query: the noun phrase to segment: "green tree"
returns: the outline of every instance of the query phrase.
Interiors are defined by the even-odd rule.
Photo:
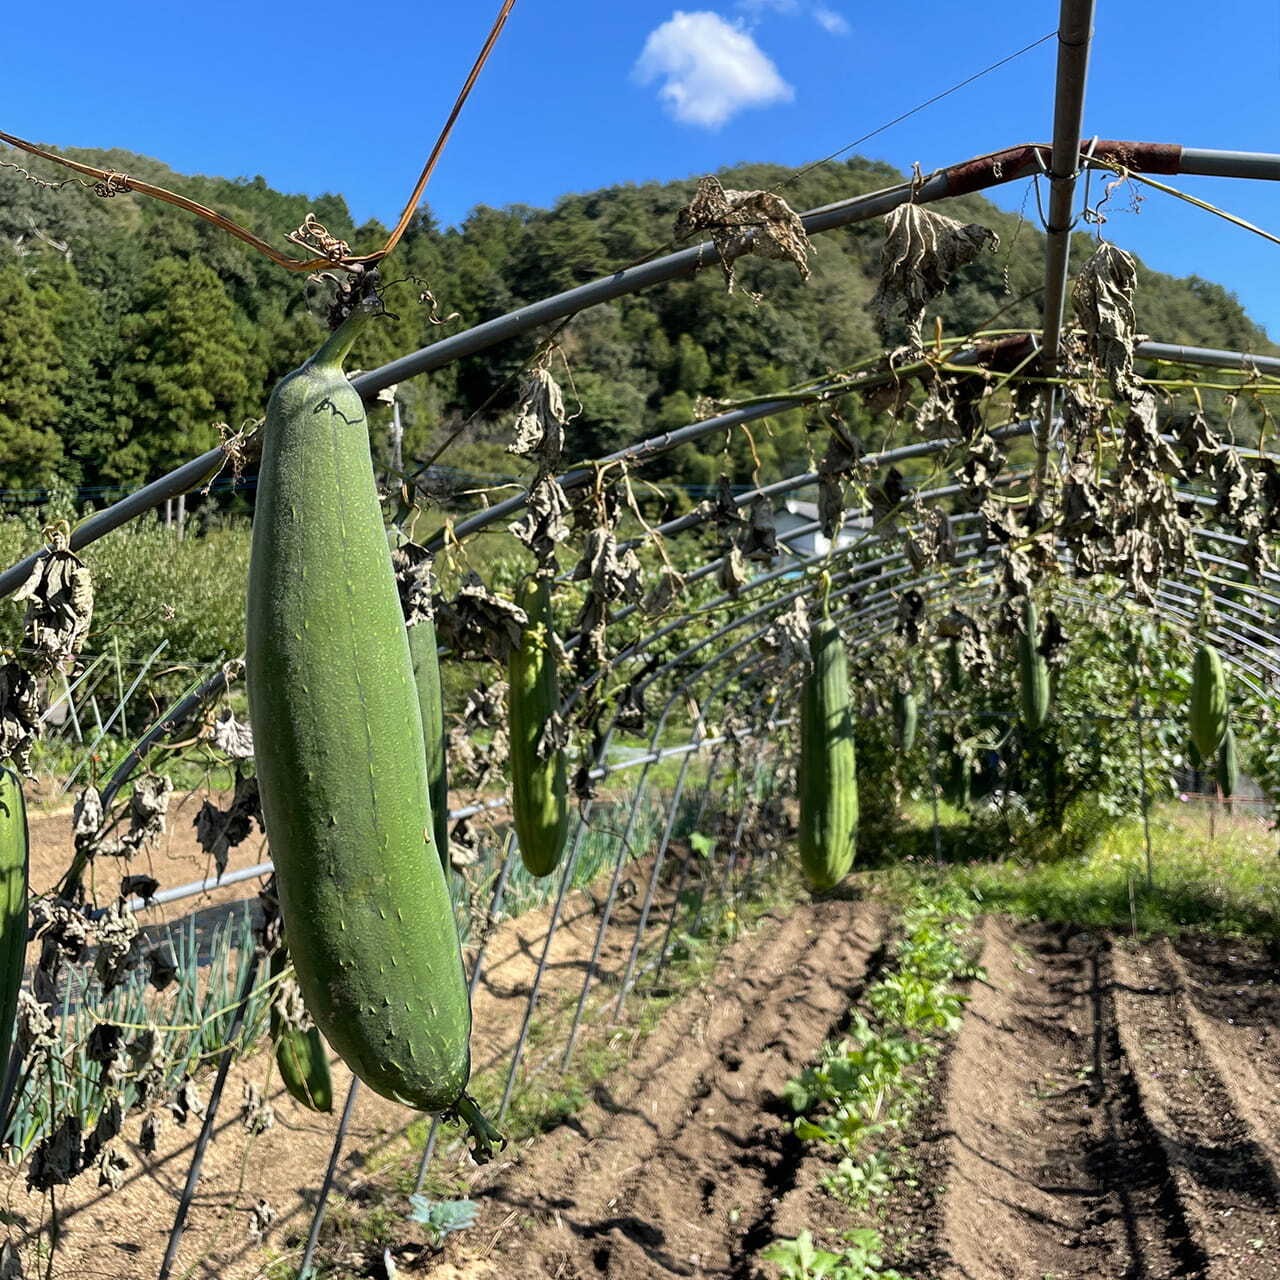
[[[213,446],[219,439],[214,424],[222,420],[236,425],[249,410],[251,390],[246,370],[249,354],[232,304],[218,276],[204,264],[167,258],[156,263],[142,279],[133,311],[121,324],[123,356],[119,371],[118,411],[120,424],[127,428],[110,459],[104,460],[103,472],[125,481],[138,481],[150,472],[171,468]]]
[[[60,396],[65,379],[61,347],[53,326],[16,262],[0,264],[0,486],[8,488],[46,485],[53,481],[62,452],[57,429],[63,411]]]
[[[686,332],[680,334],[675,349],[675,355],[671,373],[671,381],[675,389],[695,396],[705,391],[711,380],[711,365],[707,353],[698,342]]]

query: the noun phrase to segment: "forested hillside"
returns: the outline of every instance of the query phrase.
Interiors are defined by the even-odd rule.
[[[103,199],[57,170],[22,159],[22,166],[57,185],[34,183],[13,167],[0,168],[0,488],[133,485],[215,444],[218,421],[236,426],[260,415],[270,383],[313,347],[320,330],[309,309],[305,286],[226,234],[176,210],[127,192]],[[880,347],[870,313],[882,233],[878,221],[819,238],[807,284],[788,263],[744,263],[737,292],[728,295],[718,270],[584,313],[561,336],[572,378],[564,380],[582,406],[568,443],[574,457],[592,456],[631,439],[692,420],[697,398],[757,395],[861,358]],[[460,227],[442,230],[422,212],[387,268],[389,317],[363,343],[353,364],[366,368],[534,299],[605,274],[669,244],[674,214],[692,195],[692,181],[615,187],[562,199],[552,210],[476,208]],[[534,350],[534,338],[514,342],[401,388],[407,457],[423,458],[463,421],[475,417],[448,460],[490,470],[513,470],[496,443],[503,412],[514,397],[508,380]],[[948,332],[1037,324],[1043,247],[1039,229],[975,196],[938,205],[941,211],[997,229],[1001,247],[962,272],[937,307]],[[308,212],[358,251],[375,248],[386,233],[377,223],[354,227],[343,197],[282,195],[262,181],[180,176],[153,160],[118,151],[68,151],[79,159],[183,191],[281,244]],[[1274,349],[1224,288],[1194,277],[1180,279],[1143,270],[1138,295],[1140,326],[1162,340],[1262,351]],[[896,181],[901,175],[882,165],[855,159],[814,170],[782,191],[800,211]],[[759,444],[766,473],[782,474],[808,465],[799,414]],[[663,460],[669,479],[698,485],[714,479],[720,463],[690,447]],[[759,163],[721,172],[729,188],[775,187],[789,177],[784,168]],[[440,323],[420,295],[435,295]]]

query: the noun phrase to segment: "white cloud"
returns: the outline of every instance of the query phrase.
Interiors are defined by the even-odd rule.
[[[837,36],[845,36],[850,34],[851,28],[847,19],[840,13],[820,5],[813,9],[814,20],[829,34]]]
[[[795,93],[751,35],[711,11],[678,12],[650,33],[635,68],[635,76],[645,85],[661,79],[658,95],[674,118],[682,123],[716,129],[743,109],[791,100]]]

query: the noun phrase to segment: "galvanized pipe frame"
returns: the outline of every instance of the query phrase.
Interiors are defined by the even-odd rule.
[[[1087,604],[1118,614],[1140,612],[1145,606],[1127,590],[1123,598],[1128,605],[1128,610],[1117,603],[1119,597],[1096,597],[1084,591],[1061,586],[1055,588],[1055,594],[1082,604]],[[1261,697],[1273,697],[1260,682],[1272,678],[1273,674],[1264,673],[1255,663],[1228,650],[1223,656],[1225,661],[1236,669],[1240,679]],[[1181,607],[1182,602],[1172,596],[1166,603],[1171,616],[1161,615],[1166,624],[1185,638],[1195,634],[1195,616]],[[893,614],[893,605],[879,602],[876,606],[863,612],[855,611],[841,616],[841,620],[874,623]],[[877,642],[894,633],[893,624],[865,634],[865,640],[850,641],[855,650]],[[948,601],[969,601],[980,597],[983,587],[979,585],[948,596]],[[1215,627],[1212,634],[1230,640],[1233,633]],[[983,579],[990,579],[993,574],[989,565]]]
[[[719,261],[712,244],[704,243],[544,299],[430,345],[353,379],[353,384],[366,400],[408,377],[430,371],[606,301],[691,274]],[[810,211],[803,219],[809,234],[819,234],[882,215],[907,202],[924,203],[971,193],[1046,171],[1045,144],[1022,144],[935,171],[920,182],[906,182]],[[1138,172],[1199,174],[1268,180],[1280,178],[1280,155],[1197,148],[1132,141],[1093,141],[1085,159]],[[191,460],[92,516],[72,530],[70,547],[77,551],[173,497],[186,493],[227,464],[230,453],[221,445]],[[46,553],[41,549],[0,573],[0,597],[12,594]],[[1194,362],[1186,353],[1199,353],[1201,363],[1240,368],[1248,353],[1215,352],[1211,349],[1168,347],[1183,362]]]
[[[1215,633],[1225,638],[1231,647],[1243,647],[1261,654],[1280,654],[1275,645],[1263,646],[1242,633],[1219,623],[1214,626]],[[953,574],[936,571],[928,576],[903,585],[930,588],[935,582],[948,580]],[[1167,587],[1175,587],[1189,593],[1192,589],[1174,579],[1163,579],[1156,586],[1157,595],[1170,599]],[[869,609],[879,605],[888,598],[891,602],[894,590],[881,592],[865,598],[861,603]],[[906,560],[906,552],[900,548],[890,554],[867,564],[886,565]],[[962,550],[957,554],[957,561],[985,560],[985,548],[980,548],[977,552]],[[1221,608],[1243,609],[1236,602],[1214,596],[1216,604]],[[883,572],[873,581],[883,581],[899,576],[904,568]],[[1211,588],[1213,581],[1195,566],[1183,572],[1207,580]],[[1280,676],[1280,666],[1264,660],[1261,665],[1276,676]],[[1246,621],[1239,624],[1269,639],[1270,635]],[[979,535],[966,535],[957,540],[958,544],[973,543]],[[1250,667],[1260,679],[1264,678],[1261,667],[1251,663]],[[972,517],[974,513],[963,513],[950,519],[956,521]],[[1125,594],[1139,604],[1138,598],[1126,586]],[[857,611],[840,615],[846,619],[859,617]],[[1244,571],[1247,567],[1236,562],[1226,562]],[[1089,598],[1106,599],[1096,593],[1091,593]],[[1063,543],[1054,549],[1061,553]],[[759,616],[762,610],[757,610],[753,616]],[[890,603],[885,610],[895,607]],[[946,566],[966,568],[970,566]],[[847,594],[847,589],[838,594]]]
[[[144,758],[151,746],[168,732],[184,724],[199,707],[225,690],[230,682],[229,673],[237,664],[226,664],[154,722],[113,773],[103,794],[104,805],[108,805]],[[774,578],[795,572],[801,564],[813,564],[826,557],[847,554],[851,548],[833,548],[822,557],[801,558],[795,563],[750,580],[739,589],[739,597]],[[1243,538],[1198,526],[1193,531],[1196,535],[1240,546],[1247,545]],[[962,486],[952,485],[916,492],[915,497],[924,502],[960,492]],[[1214,507],[1215,499],[1175,486],[1179,496],[1203,506]],[[692,582],[709,575],[722,563],[724,557],[718,557],[686,576]],[[1029,434],[1030,423],[1020,423],[1001,429],[1004,439]],[[788,532],[787,541],[818,529],[821,525],[816,521]],[[738,505],[745,505],[766,494],[775,484],[742,495]],[[881,464],[903,459],[905,451],[891,451],[880,459]],[[680,619],[648,638],[650,642],[678,628]],[[623,621],[635,612],[636,606],[629,606],[620,611],[613,621]],[[1263,569],[1262,578],[1280,583],[1280,573]],[[1240,562],[1218,561],[1252,575],[1253,571]],[[616,656],[615,662],[634,655],[638,650],[634,647]],[[933,441],[931,452],[955,442]],[[869,530],[854,546],[860,546],[876,534]],[[1253,590],[1247,583],[1240,583],[1234,588],[1244,593]],[[468,816],[476,809],[451,813],[450,818]],[[729,597],[721,596],[707,608],[726,603]],[[917,446],[907,446],[913,456],[920,456]],[[997,477],[997,482],[1007,482],[1021,477]],[[1280,598],[1265,597],[1279,606]],[[868,509],[859,507],[856,514],[863,515]],[[566,647],[571,648],[576,637],[571,637]]]
[[[201,704],[225,690],[229,671],[235,664],[225,664],[212,677],[156,720],[113,773],[104,794],[105,804],[117,793],[154,743],[167,732],[183,724]],[[853,545],[833,548],[820,555],[798,558],[792,563],[748,581],[739,589],[738,597],[769,582],[852,553],[874,538],[883,538],[876,530],[869,531]],[[643,643],[618,653],[615,663],[638,655],[648,645],[681,628],[699,616],[691,612],[658,630]],[[1237,546],[1247,546],[1243,538],[1198,526],[1192,532],[1198,536]],[[1234,583],[1231,589],[1280,606],[1280,599],[1253,587],[1249,582]],[[216,880],[199,882],[200,888],[191,887],[192,892],[235,882],[259,873],[253,869]],[[928,501],[955,493],[962,487],[954,485],[917,492],[918,499]],[[1252,576],[1249,566],[1207,553],[1201,553],[1205,559]],[[1203,506],[1215,506],[1214,499],[1173,485],[1179,496]],[[484,806],[473,806],[449,813],[451,820],[470,815],[483,807],[501,807],[501,801]],[[688,575],[691,580],[714,571],[719,558]],[[798,537],[819,527],[816,521],[789,532],[788,538]],[[705,610],[729,603],[732,598],[727,593],[706,605]],[[1009,434],[1026,434],[1027,424],[1013,424]],[[1280,573],[1263,570],[1263,579],[1280,582]],[[1215,588],[1212,595],[1219,604],[1229,604]],[[634,611],[634,605],[618,614],[618,622]],[[170,890],[153,900],[157,903],[170,900]],[[960,513],[948,518],[955,522],[973,513]],[[270,871],[270,863],[263,863],[261,873]],[[755,495],[743,495],[750,501]]]
[[[725,593],[662,628],[647,639],[648,644],[672,633],[704,613],[711,612],[770,582],[821,566],[863,550],[871,540],[888,540],[882,531],[872,529],[849,546],[832,548],[807,557],[798,557],[777,569],[748,580],[735,594]],[[1193,535],[1238,546],[1248,545],[1243,538],[1195,525]],[[1232,583],[1231,589],[1266,600],[1280,607],[1280,597],[1274,597],[1247,582]],[[1204,506],[1215,506],[1214,499],[1183,488],[1176,484],[1172,486],[1179,497]],[[915,493],[922,500],[933,500],[958,492],[962,486],[952,485]],[[1255,576],[1249,565],[1200,552],[1206,558],[1237,570],[1251,577]],[[714,571],[722,561],[721,556],[687,575],[689,581]],[[616,655],[614,662],[619,662],[643,652],[646,642],[642,641]],[[818,530],[820,523],[815,521],[788,532],[788,540]],[[962,512],[947,516],[950,524],[975,519],[978,513]],[[1280,572],[1264,570],[1261,578],[1280,583]],[[616,620],[620,621],[634,610],[621,610]],[[1014,481],[1023,477],[1011,473],[1007,479]],[[1020,424],[1018,434],[1026,434],[1025,424]],[[868,508],[857,508],[857,514],[864,515]],[[883,561],[866,561],[863,565],[879,564]],[[742,495],[748,502],[757,495]],[[1215,592],[1215,599],[1229,604]]]
[[[638,780],[617,855],[592,953],[585,972],[581,990],[568,1036],[561,1066],[562,1071],[567,1070],[572,1054],[608,926],[639,809],[639,798],[647,779],[650,766],[647,762]],[[657,718],[650,739],[650,754],[654,752],[665,729],[668,718],[677,702],[684,699],[690,687],[709,667],[705,664],[672,691]],[[710,706],[727,684],[751,664],[750,660],[724,676],[712,690],[706,701]],[[757,698],[753,711],[759,702],[762,692]]]
[[[1261,657],[1258,663],[1250,663],[1249,667],[1261,679],[1265,678],[1263,668],[1274,677],[1280,677],[1280,651],[1274,646],[1268,647],[1260,645],[1240,632],[1219,623],[1214,625],[1214,633],[1226,639],[1231,648],[1241,647],[1265,655],[1275,654],[1275,662]],[[1166,588],[1174,585],[1189,593],[1192,589],[1172,579],[1163,579],[1153,588],[1159,598],[1173,599]],[[987,564],[985,547],[975,551],[961,551],[957,559]],[[882,592],[863,601],[869,608],[883,603],[887,597],[891,599],[892,592]],[[942,579],[944,575],[934,573],[927,579],[919,579],[911,585],[927,586]],[[1123,593],[1138,605],[1142,603],[1126,585]],[[1087,598],[1101,600],[1109,598],[1099,593],[1087,593]],[[900,557],[906,553],[898,553],[893,559]],[[1055,586],[1055,591],[1061,590],[1060,586]],[[1062,552],[1060,546],[1055,550]]]
[[[1069,263],[1070,233],[1074,224],[1072,213],[1076,181],[1079,170],[1085,89],[1094,15],[1094,0],[1061,0],[1052,142],[1048,172],[1050,192],[1045,251],[1045,280],[1041,363],[1046,376],[1053,376],[1058,367]],[[1045,431],[1051,414],[1045,413]]]
[[[588,801],[582,807],[582,819],[577,836],[566,859],[537,972],[535,974],[516,1046],[509,1069],[498,1114],[498,1121],[506,1114],[536,1006],[542,978],[549,955],[583,834],[587,828],[587,820],[592,802]],[[729,656],[728,650],[704,664],[684,680],[682,689],[688,689],[696,679]],[[619,708],[615,708],[597,753],[597,767],[614,735]]]
[[[1280,678],[1280,654],[1276,662],[1247,660],[1234,651],[1239,647],[1264,653],[1270,652],[1234,630],[1219,623],[1213,626],[1211,634],[1219,638],[1226,660],[1238,668],[1243,668],[1259,681]],[[897,611],[891,593],[883,592],[860,603],[859,607],[841,614],[838,620],[845,622],[876,620]],[[1185,628],[1170,620],[1170,625],[1185,635],[1193,634],[1196,615],[1183,609],[1181,598],[1170,594],[1165,586],[1157,585],[1155,591],[1178,619],[1190,619],[1194,626]],[[986,556],[986,549],[961,552],[961,557],[982,566],[984,579],[992,573],[994,566]],[[1104,606],[1112,597],[1088,592],[1081,586],[1071,598]],[[1123,593],[1134,609],[1143,609],[1142,601],[1126,586]],[[1055,584],[1054,594],[1063,594],[1066,590],[1061,584]],[[1260,685],[1254,684],[1255,691],[1266,697],[1266,690]],[[970,598],[974,592],[965,584],[965,597]],[[934,575],[928,582],[937,582],[940,575]],[[880,639],[887,632],[877,632],[875,638]],[[948,601],[958,598],[954,594],[947,597]]]

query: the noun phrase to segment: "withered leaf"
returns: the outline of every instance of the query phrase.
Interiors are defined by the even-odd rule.
[[[403,615],[408,627],[433,620],[434,615],[433,598],[434,588],[433,555],[425,548],[403,537],[390,553]]]
[[[717,583],[720,588],[735,598],[749,579],[745,560],[740,549],[736,543],[731,543],[723,555],[717,577]]]
[[[68,1183],[81,1171],[82,1128],[78,1116],[68,1112],[52,1131],[39,1141],[33,1151],[28,1169],[27,1182],[28,1189],[42,1191]]]
[[[244,1130],[253,1137],[259,1135],[274,1127],[275,1115],[273,1107],[263,1096],[257,1085],[250,1081],[245,1081],[243,1085],[243,1097],[241,1117]]]
[[[250,1211],[250,1220],[248,1230],[250,1238],[257,1243],[265,1238],[276,1218],[275,1211],[266,1199],[260,1197]]]
[[[105,992],[109,992],[123,981],[129,970],[138,959],[136,944],[140,933],[140,926],[127,905],[118,901],[109,905],[95,923],[98,947],[95,959],[95,972]]]
[[[1133,300],[1137,281],[1135,260],[1125,251],[1103,240],[1078,271],[1072,295],[1072,301],[1077,323],[1084,332],[1087,350],[1095,362],[1106,374],[1117,397],[1127,401],[1137,389],[1133,374],[1134,348],[1138,338]]]
[[[254,755],[254,744],[252,730],[248,724],[238,721],[230,707],[223,707],[213,728],[212,739],[214,746],[232,760],[241,761],[251,760]]]
[[[10,759],[18,772],[28,772],[32,745],[40,733],[41,717],[37,685],[33,676],[14,659],[0,666],[0,759]]]
[[[696,232],[710,232],[730,293],[735,285],[735,260],[745,254],[793,262],[804,279],[809,275],[808,256],[812,249],[802,221],[783,199],[772,192],[763,190],[747,191],[725,190],[714,175],[699,180],[693,199],[678,212],[674,228],[677,239],[685,239]]]
[[[510,526],[511,533],[534,554],[540,566],[553,568],[555,564],[555,547],[570,536],[568,517],[571,508],[566,494],[553,475],[545,474],[538,477],[529,490],[524,515]]]
[[[99,792],[94,786],[87,786],[77,794],[73,807],[73,834],[78,848],[86,838],[95,836],[103,824],[104,810]]]
[[[162,1125],[163,1113],[151,1110],[144,1118],[140,1129],[139,1146],[145,1155],[149,1156],[154,1155],[157,1148],[159,1133]]]
[[[797,664],[807,664],[810,659],[810,648],[809,643],[811,626],[805,601],[802,596],[796,598],[790,607],[778,615],[762,638],[762,644],[776,654],[779,665],[785,668]]]
[[[744,535],[741,547],[744,558],[749,561],[769,563],[778,555],[777,531],[772,506],[767,499],[759,498],[751,503],[748,525]]]
[[[121,1131],[123,1123],[123,1111],[119,1096],[110,1099],[101,1111],[93,1131],[85,1142],[81,1160],[81,1167],[86,1168],[95,1163],[103,1149],[117,1137]]]
[[[89,569],[69,548],[65,532],[54,532],[51,550],[36,563],[27,579],[13,595],[13,600],[28,602],[24,623],[24,644],[42,670],[67,669],[82,647],[92,620],[94,594]]]
[[[159,881],[154,877],[143,874],[132,874],[121,877],[120,896],[126,899],[137,896],[147,902],[154,897],[159,888]]]
[[[519,646],[523,630],[528,624],[528,617],[519,606],[491,592],[474,572],[470,572],[453,600],[444,602],[437,597],[436,620],[439,639],[460,658],[473,660],[492,659],[505,665],[513,649]]]
[[[914,203],[899,206],[885,217],[886,236],[882,251],[880,282],[871,305],[885,328],[886,323],[899,315],[906,324],[909,350],[916,352],[923,350],[922,330],[927,304],[944,291],[953,272],[974,260],[984,249],[996,250],[1000,242],[995,232],[978,224],[964,224]]]
[[[163,991],[178,977],[179,969],[176,951],[171,941],[163,940],[147,950],[145,957],[149,983],[156,991]]]
[[[25,989],[20,989],[18,997],[16,1029],[16,1038],[18,1049],[24,1058],[31,1058],[51,1052],[57,1045],[55,1026],[40,1003]]]
[[[104,1146],[97,1158],[98,1177],[98,1185],[100,1189],[118,1190],[124,1183],[126,1174],[131,1166],[122,1143],[114,1141]]]
[[[187,1075],[179,1085],[172,1100],[169,1105],[169,1109],[179,1124],[184,1124],[190,1115],[194,1115],[198,1118],[204,1118],[206,1108],[200,1093],[193,1080]]]
[[[659,568],[657,581],[646,596],[642,607],[647,614],[654,616],[667,612],[683,595],[686,585],[683,575],[671,565],[665,562]]]
[[[905,638],[906,642],[911,645],[919,644],[920,637],[920,627],[925,609],[925,600],[920,591],[911,588],[897,596],[897,615],[896,634]]]
[[[563,450],[566,419],[563,394],[559,385],[546,368],[540,366],[531,370],[522,383],[511,442],[507,451],[516,456],[537,458],[541,471],[553,470],[557,465]]]
[[[868,492],[873,520],[877,525],[890,520],[897,514],[902,503],[910,492],[901,473],[897,468],[890,466],[881,485],[871,487]]]
[[[167,777],[149,772],[140,776],[134,783],[130,799],[130,829],[128,842],[135,850],[153,842],[166,831],[166,816],[173,790],[173,781]]]

